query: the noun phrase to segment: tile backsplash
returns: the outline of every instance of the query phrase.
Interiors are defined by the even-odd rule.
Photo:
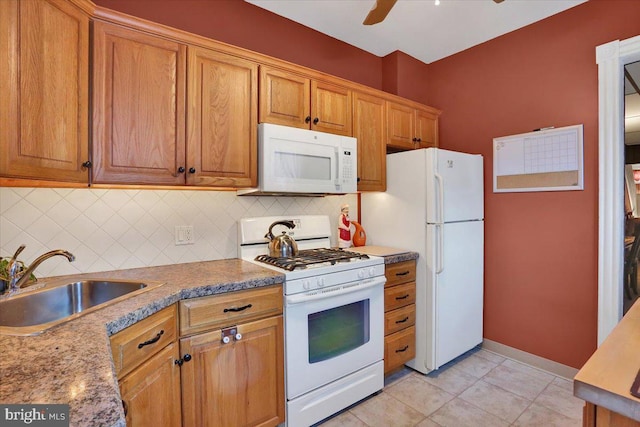
[[[65,249],[76,255],[76,262],[70,263],[59,256],[43,262],[35,272],[38,277],[52,276],[210,260],[233,258],[237,257],[237,220],[244,217],[278,215],[329,214],[332,226],[332,244],[335,245],[337,222],[341,205],[348,202],[352,219],[357,217],[357,195],[317,197],[278,197],[238,196],[232,191],[87,189],[14,188],[1,187],[0,192],[0,257],[10,257],[20,244],[27,244],[19,258],[27,264],[44,252],[55,249]],[[174,227],[178,225],[193,225],[195,240],[193,245],[175,245]]]

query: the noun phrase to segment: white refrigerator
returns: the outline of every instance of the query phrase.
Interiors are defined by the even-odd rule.
[[[481,343],[483,335],[483,282],[484,224],[483,159],[481,155],[474,155],[432,148],[387,154],[387,192],[361,193],[361,216],[362,224],[367,233],[367,244],[407,249],[418,253],[416,283],[416,357],[406,365],[423,373],[427,373],[438,368]]]

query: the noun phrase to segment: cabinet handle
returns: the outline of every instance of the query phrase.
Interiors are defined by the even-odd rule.
[[[315,119],[314,117],[313,124],[316,125],[317,125],[319,121],[319,119],[317,116]]]
[[[189,354],[185,354],[182,358],[174,361],[174,364],[177,364],[178,366],[182,366],[184,362],[189,362],[192,358],[193,357]]]
[[[180,166],[177,171],[179,174],[180,172],[180,174],[185,172],[185,168],[182,166]]]
[[[407,345],[401,349],[395,350],[396,353],[398,353],[406,351],[409,347],[409,345]]]
[[[252,307],[252,304],[249,304],[242,307],[225,308],[223,311],[224,313],[231,312],[239,312]]]
[[[397,324],[404,323],[407,321],[408,321],[409,317],[408,316],[404,318],[404,319],[396,321],[395,323]]]
[[[164,330],[161,330],[155,337],[147,341],[138,344],[138,349],[140,349],[145,346],[148,345],[156,343],[161,337],[164,333]]]
[[[403,300],[407,298],[408,298],[409,294],[405,294],[404,296],[394,298],[397,300]]]
[[[196,173],[196,169],[192,167],[190,168],[189,169],[189,173],[192,174]]]
[[[417,138],[417,142],[420,143],[421,142],[421,138]]]
[[[417,142],[417,138],[413,137],[415,138],[412,138],[412,140],[414,143]]]
[[[92,167],[92,162],[89,160],[84,162],[80,165],[84,168],[87,168],[88,169]]]
[[[305,119],[305,123],[310,123],[311,119],[310,115],[309,117],[308,115]]]
[[[125,417],[127,416],[128,412],[128,407],[127,403],[123,400],[121,401],[122,403],[123,409]]]
[[[396,273],[396,276],[404,276],[410,273],[409,272],[407,269],[407,271],[401,272]]]

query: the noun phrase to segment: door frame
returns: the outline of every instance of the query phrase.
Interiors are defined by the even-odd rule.
[[[622,317],[623,311],[622,296],[623,291],[624,217],[624,82],[624,66],[629,63],[640,61],[640,35],[629,39],[613,41],[596,47],[596,62],[598,66],[599,130],[599,203],[598,282],[598,325],[597,334],[598,346],[601,344]]]

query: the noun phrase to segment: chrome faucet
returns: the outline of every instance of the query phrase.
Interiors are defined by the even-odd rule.
[[[11,291],[15,291],[24,286],[29,279],[31,275],[40,264],[47,259],[58,255],[66,257],[71,262],[75,260],[75,256],[69,252],[61,249],[55,250],[45,253],[34,260],[30,266],[23,270],[18,268],[18,264],[19,264],[15,258],[17,255],[25,247],[21,246],[9,263],[8,268],[10,288]]]

